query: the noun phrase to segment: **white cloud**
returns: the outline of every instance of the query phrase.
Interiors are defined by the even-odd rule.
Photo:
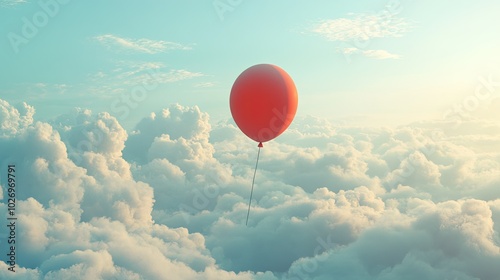
[[[116,96],[116,94],[125,91],[130,91],[135,88],[139,87],[141,91],[151,91],[157,89],[160,85],[182,81],[205,76],[203,73],[190,71],[185,69],[174,69],[166,67],[163,63],[157,62],[145,62],[119,61],[113,71],[106,73],[102,72],[98,72],[89,77],[92,83],[92,87],[88,90],[100,97],[107,96]]]
[[[182,44],[160,40],[153,40],[141,38],[142,39],[137,39],[123,38],[115,35],[109,34],[95,36],[94,39],[105,46],[110,49],[115,48],[118,50],[128,51],[132,51],[144,53],[153,54],[164,52],[172,50],[190,50],[191,47],[182,45]]]
[[[409,25],[406,20],[395,15],[379,15],[355,14],[348,18],[342,18],[326,20],[321,21],[313,27],[312,32],[316,33],[331,41],[339,41],[368,40],[374,38],[399,37],[407,31]]]
[[[485,201],[473,200],[450,201],[436,204],[429,201],[423,201],[415,200],[408,214],[403,215],[400,219],[392,221],[392,225],[378,226],[367,230],[354,242],[344,247],[332,248],[325,253],[311,258],[306,258],[296,261],[289,271],[289,275],[306,274],[311,279],[327,279],[327,275],[331,278],[356,279],[451,279],[495,279],[500,272],[498,268],[490,265],[500,259],[499,246],[493,242],[493,222],[491,218],[491,211]],[[304,268],[312,268],[307,272]],[[402,224],[405,220],[410,222]]]
[[[348,55],[357,54],[370,58],[383,60],[384,59],[397,59],[401,58],[401,56],[396,54],[393,54],[385,50],[364,50],[353,47],[350,47],[346,48],[342,48],[338,50],[344,54],[344,55]]]
[[[182,69],[178,69],[180,70],[170,70],[169,72],[165,73],[161,73],[156,76],[156,79],[161,81],[164,82],[175,82],[202,76],[204,75],[202,73],[192,72]]]
[[[400,57],[400,55],[393,54],[388,52],[389,51],[381,50],[366,50],[362,52],[363,54],[364,55],[370,58],[379,59],[399,59]]]
[[[381,38],[400,37],[408,31],[409,27],[409,23],[404,19],[388,11],[385,11],[378,14],[351,14],[350,17],[326,20],[321,21],[312,28],[311,32],[319,35],[330,41],[342,42],[343,46],[337,50],[347,56],[357,54],[374,59],[399,59],[400,55],[391,53],[386,50],[382,50],[366,49],[366,42],[372,39]],[[364,47],[359,47],[361,41]]]
[[[350,48],[344,48],[339,50],[343,53],[343,54],[348,55],[356,53],[358,53],[361,51],[357,48],[353,47],[348,47]]]
[[[29,104],[24,103],[18,108],[16,108],[5,101],[0,99],[0,137],[7,137],[10,135],[19,133],[33,123],[33,117],[35,113],[34,107],[27,105]]]
[[[199,83],[195,85],[195,87],[200,88],[208,88],[213,87],[217,84],[213,82],[206,82],[204,83]]]
[[[76,108],[70,113],[59,117],[53,121],[57,126],[61,132],[65,142],[71,152],[75,149],[80,150],[72,153],[76,155],[85,152],[93,152],[106,154],[113,157],[120,157],[128,136],[127,133],[121,126],[116,119],[106,112],[98,114],[97,116],[93,115],[91,111],[87,109]]]
[[[155,139],[167,134],[170,139],[193,139],[198,141],[203,140],[207,141],[211,127],[208,114],[201,112],[198,107],[189,108],[177,104],[156,113],[153,113],[148,117],[141,120],[137,125],[133,134],[129,137],[125,151],[125,157],[131,159],[141,162],[146,160],[150,146],[155,140]]]
[[[24,4],[29,2],[26,0],[0,0],[0,7],[9,7],[16,6],[20,4]]]

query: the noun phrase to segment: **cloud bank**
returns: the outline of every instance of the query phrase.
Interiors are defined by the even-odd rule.
[[[8,164],[15,163],[18,177],[18,268],[14,275],[5,262],[0,262],[0,279],[359,279],[498,279],[500,257],[500,155],[498,149],[500,127],[497,123],[470,120],[453,127],[445,121],[427,121],[396,128],[341,127],[314,117],[298,117],[286,133],[262,148],[248,228],[245,223],[251,179],[257,151],[256,144],[245,138],[232,121],[211,124],[208,115],[196,107],[186,107],[176,104],[145,117],[133,131],[125,131],[115,117],[105,112],[76,109],[50,123],[36,121],[34,108],[26,104],[14,106],[0,99],[0,160],[3,171]],[[1,172],[0,179],[4,199],[0,205],[1,213],[6,213],[6,179]],[[6,252],[6,227],[0,229],[0,251]]]

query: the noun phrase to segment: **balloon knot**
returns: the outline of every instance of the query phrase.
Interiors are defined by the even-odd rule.
[[[260,148],[264,147],[263,146],[262,142],[259,142],[258,147]]]

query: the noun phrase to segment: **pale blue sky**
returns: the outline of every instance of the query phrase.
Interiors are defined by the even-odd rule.
[[[429,118],[440,118],[448,108],[473,94],[479,83],[479,77],[500,76],[498,53],[500,42],[498,34],[500,3],[496,1],[385,1],[277,1],[150,1],[70,1],[66,4],[57,4],[47,12],[35,1],[2,0],[0,4],[1,33],[0,48],[0,97],[13,104],[24,101],[36,107],[38,119],[45,120],[67,112],[74,106],[89,108],[96,112],[109,111],[129,130],[142,117],[176,102],[186,105],[196,105],[211,115],[212,121],[230,118],[228,98],[232,83],[241,71],[254,64],[269,63],[281,66],[293,77],[299,91],[299,115],[311,114],[342,122],[389,125]],[[143,82],[152,78],[156,77],[139,99],[125,100],[138,87],[144,90]],[[34,31],[29,28],[30,23],[38,30]]]

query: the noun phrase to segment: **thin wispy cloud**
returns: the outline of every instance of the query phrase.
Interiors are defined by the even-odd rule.
[[[112,96],[115,94],[128,90],[132,87],[140,85],[148,85],[154,88],[160,85],[182,81],[199,77],[205,76],[203,73],[191,71],[184,69],[176,69],[170,68],[159,62],[119,61],[121,62],[116,63],[116,68],[108,72],[98,72],[90,76],[89,77],[93,85],[89,91],[102,96]]]
[[[144,53],[153,54],[164,52],[172,50],[189,50],[192,48],[178,43],[160,40],[154,40],[142,38],[138,39],[125,38],[110,34],[101,35],[93,38],[98,41],[98,42],[110,49],[114,49],[122,51],[128,51]]]
[[[0,0],[0,7],[9,7],[16,6],[16,5],[28,3],[28,1],[24,0]]]
[[[148,73],[156,72],[160,69],[165,68],[164,64],[160,62],[143,62],[121,61],[117,63],[116,68],[112,71],[111,75],[115,75],[116,78],[126,83],[131,84],[137,83],[137,77],[140,77]]]
[[[385,50],[366,50],[362,52],[365,56],[376,59],[399,59],[401,55],[393,54]]]
[[[359,54],[361,55],[369,58],[382,60],[387,59],[398,59],[402,57],[400,55],[391,53],[385,50],[364,50],[357,48],[353,47],[350,47],[346,48],[342,48],[338,50],[343,53],[345,55]]]
[[[310,31],[315,34],[319,35],[329,41],[339,42],[340,47],[336,49],[347,57],[356,54],[367,58],[380,60],[391,59],[399,59],[401,56],[382,49],[369,49],[368,41],[378,38],[394,38],[403,36],[410,28],[410,24],[403,18],[399,17],[395,14],[385,13],[377,14],[351,14],[347,17],[323,20],[316,24]]]
[[[114,77],[111,78],[115,80],[120,84],[133,86],[133,85],[154,83],[161,84],[175,82],[192,78],[204,76],[204,74],[183,69],[173,69],[167,68],[162,62],[147,62],[141,63],[125,62],[121,62],[113,72]]]
[[[403,18],[392,16],[357,14],[352,14],[351,18],[341,18],[325,20],[321,21],[312,28],[312,32],[320,35],[331,41],[341,41],[345,42],[355,40],[367,40],[373,38],[398,37],[402,36],[408,30],[409,26],[408,22]]]
[[[217,84],[213,82],[206,82],[204,83],[199,83],[194,86],[197,88],[208,88],[213,87]]]
[[[192,72],[187,70],[181,69],[174,69],[167,72],[158,74],[157,78],[161,81],[168,82],[175,82],[193,78],[203,76],[203,74],[198,72]]]

